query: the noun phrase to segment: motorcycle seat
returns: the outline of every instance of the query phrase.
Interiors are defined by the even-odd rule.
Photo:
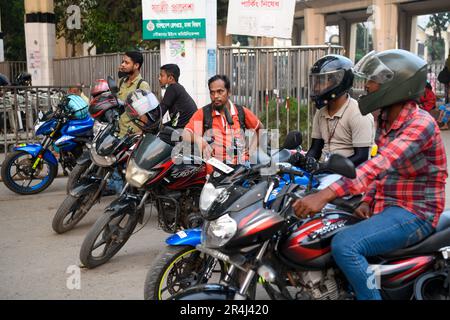
[[[331,201],[331,204],[333,204],[343,209],[348,212],[353,213],[354,209],[355,211],[362,199],[362,195],[356,195],[347,199],[345,198],[336,198],[335,200]]]
[[[382,258],[386,259],[390,259],[402,257],[423,255],[432,254],[436,253],[439,249],[443,247],[450,246],[450,210],[445,210],[442,214],[437,225],[436,232],[422,241],[410,247],[404,248],[391,252],[382,255]]]

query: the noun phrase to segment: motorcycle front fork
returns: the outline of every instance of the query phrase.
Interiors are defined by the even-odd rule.
[[[239,291],[234,295],[234,300],[247,300],[247,293],[253,280],[255,276],[258,276],[257,272],[253,269],[250,269],[247,273],[245,278],[240,286]],[[230,285],[231,281],[236,273],[239,269],[234,265],[231,265],[223,281],[226,285]],[[265,253],[269,244],[269,240],[267,240],[262,246],[259,251],[256,257],[255,261],[255,265],[258,265]]]

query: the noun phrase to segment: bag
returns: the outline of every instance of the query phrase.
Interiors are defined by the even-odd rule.
[[[66,111],[71,115],[69,116],[73,119],[78,119],[78,120],[86,118],[89,114],[88,105],[80,96],[76,95],[71,95],[67,96],[68,101],[69,100],[66,106],[65,105]]]
[[[446,84],[450,83],[450,71],[449,71],[447,66],[445,66],[440,72],[437,79],[438,79],[438,81],[444,84]]]

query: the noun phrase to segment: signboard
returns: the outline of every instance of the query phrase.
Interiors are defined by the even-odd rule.
[[[143,40],[160,39],[201,39],[206,38],[206,0],[142,0],[143,22]]]
[[[256,36],[273,37],[289,39],[292,37],[292,31],[295,8],[295,0],[275,0],[271,1],[265,0],[235,0],[229,2],[226,34],[232,34],[252,36]]]

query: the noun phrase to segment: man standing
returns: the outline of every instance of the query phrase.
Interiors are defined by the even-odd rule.
[[[119,80],[119,89],[118,98],[123,101],[125,101],[128,95],[138,89],[150,91],[150,87],[148,83],[144,81],[140,73],[141,68],[143,63],[143,57],[141,53],[136,51],[131,51],[125,53],[122,58],[122,62],[120,66],[120,73],[126,75]],[[140,130],[131,120],[126,113],[123,113],[120,118],[119,125],[120,131],[119,135],[124,136],[130,127],[134,132],[139,132]]]

